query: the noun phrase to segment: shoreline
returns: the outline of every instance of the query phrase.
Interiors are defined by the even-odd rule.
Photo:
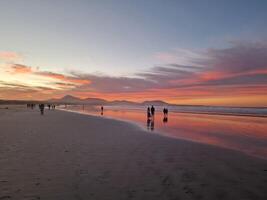
[[[163,134],[167,132],[163,130],[155,130],[154,129],[153,134],[166,138],[168,138],[176,140],[180,140],[188,142],[192,142],[198,144],[206,145],[222,149],[229,150],[243,154],[246,156],[249,156],[255,158],[261,159],[267,161],[267,158],[263,156],[252,154],[250,154],[248,153],[237,149],[224,147],[223,146],[219,146],[215,144],[211,144],[197,141],[184,138],[180,137],[176,137],[171,135]],[[151,133],[151,131],[149,131],[143,126],[138,122],[132,120],[122,119],[110,116],[101,116],[95,115],[91,113],[87,113],[85,112],[72,110],[62,109],[61,108],[57,110],[68,112],[95,117],[99,119],[108,119],[116,121],[123,122],[129,124],[138,128],[142,131],[144,131],[148,133]],[[188,113],[191,114],[197,114],[195,113]]]
[[[0,199],[42,199],[57,200],[62,199],[66,200],[81,199],[153,199],[157,200],[166,199],[205,199],[209,200],[218,199],[266,199],[267,195],[267,161],[246,155],[240,152],[209,145],[178,139],[171,138],[141,130],[134,125],[123,121],[63,111],[46,111],[43,117],[37,110],[15,109],[10,108],[5,114],[0,116],[0,127],[3,131],[0,135],[0,164],[1,168],[0,175]]]

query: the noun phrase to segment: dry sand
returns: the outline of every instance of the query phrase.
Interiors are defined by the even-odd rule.
[[[14,199],[19,200],[33,199],[62,200],[88,200],[95,199],[100,200],[111,199],[118,200],[137,199],[152,200],[207,199],[214,200],[218,199],[245,200],[267,199],[267,161],[247,156],[234,151],[191,142],[163,137],[150,132],[146,132],[131,124],[114,120],[60,111],[46,111],[45,116],[40,116],[38,110],[27,110],[12,107],[8,109],[0,109],[0,200]]]

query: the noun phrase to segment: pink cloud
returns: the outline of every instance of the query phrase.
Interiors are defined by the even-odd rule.
[[[4,61],[10,61],[8,62],[13,61],[17,61],[21,59],[22,57],[22,56],[18,54],[19,53],[4,51],[6,52],[0,52],[0,62],[1,60]]]

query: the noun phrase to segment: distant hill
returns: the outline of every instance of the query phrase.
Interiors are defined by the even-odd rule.
[[[82,102],[82,98],[81,100],[80,98],[69,95],[67,95],[61,98],[55,99],[56,98],[52,99],[49,99],[48,102],[61,103],[80,103]]]
[[[169,105],[171,105],[163,101],[159,100],[154,100],[152,101],[145,101],[141,104],[144,105],[148,105],[161,106],[166,105],[164,106]]]
[[[85,98],[87,99],[83,99],[82,101],[88,104],[101,105],[99,104],[103,105],[108,103],[109,102],[103,99],[97,98]]]
[[[120,100],[108,101],[104,99],[98,98],[88,98],[82,99],[74,96],[68,95],[58,99],[52,99],[48,100],[48,102],[59,103],[79,104],[83,104],[100,105],[133,105],[131,106],[138,105],[153,105],[157,106],[162,105],[168,105],[168,103],[159,100],[151,101],[144,101],[143,103],[139,103],[125,100]]]
[[[109,102],[110,105],[140,105],[140,103],[130,101],[122,100],[117,100]]]
[[[69,95],[67,95],[62,98],[60,100],[64,102],[80,102],[83,100],[81,99],[80,98]]]
[[[52,99],[48,100],[48,102],[61,103],[79,104],[90,104],[95,105],[102,104],[106,104],[107,102],[106,100],[97,98],[90,98],[82,99],[74,96],[68,95],[67,95],[63,97],[58,99]]]

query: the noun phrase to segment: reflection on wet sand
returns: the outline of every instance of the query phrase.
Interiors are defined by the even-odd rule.
[[[180,138],[223,147],[238,150],[251,155],[267,158],[267,118],[243,116],[232,116],[216,115],[200,114],[178,113],[169,112],[169,115],[164,115],[158,112],[151,118],[148,120],[146,110],[116,110],[109,108],[105,108],[104,116],[111,117],[124,120],[128,120],[136,122],[150,131],[154,130],[163,135],[170,137]],[[76,111],[96,115],[103,114],[100,109],[85,108],[84,111],[77,106],[76,107],[68,108]]]
[[[147,130],[153,131],[154,129],[154,118],[148,118],[147,121]]]
[[[163,123],[167,123],[168,122],[168,118],[169,117],[165,116],[163,118]]]

